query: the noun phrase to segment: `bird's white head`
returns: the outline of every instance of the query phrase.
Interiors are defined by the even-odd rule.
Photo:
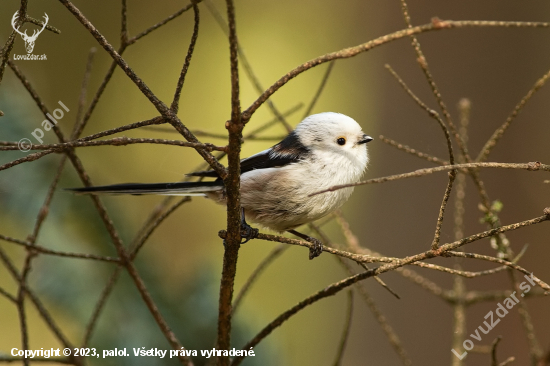
[[[366,143],[373,139],[364,133],[358,123],[353,119],[343,114],[331,112],[326,112],[308,116],[297,126],[295,131],[301,143],[308,148],[320,153],[335,154],[332,156],[344,156],[351,160],[352,163],[363,170],[366,166],[368,159]]]

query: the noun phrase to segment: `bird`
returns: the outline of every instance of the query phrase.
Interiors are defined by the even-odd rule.
[[[281,141],[270,148],[244,159],[240,161],[241,227],[241,235],[245,240],[243,244],[257,236],[259,231],[247,224],[247,219],[263,227],[279,233],[288,232],[313,244],[310,248],[309,260],[319,256],[323,250],[322,241],[301,233],[295,230],[299,226],[315,221],[335,211],[345,203],[353,192],[353,186],[317,195],[311,194],[338,185],[352,184],[358,182],[366,170],[369,159],[366,144],[373,139],[364,133],[361,127],[354,119],[343,114],[332,112],[323,112],[306,117]],[[163,183],[129,183],[68,189],[76,193],[85,194],[130,194],[135,195],[148,194],[186,196],[205,196],[221,204],[226,204],[226,193],[223,180],[213,169],[188,174],[188,176],[217,179],[210,181]]]

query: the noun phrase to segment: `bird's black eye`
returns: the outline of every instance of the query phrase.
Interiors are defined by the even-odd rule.
[[[342,146],[345,145],[346,141],[347,140],[343,137],[341,137],[337,139],[337,143]]]

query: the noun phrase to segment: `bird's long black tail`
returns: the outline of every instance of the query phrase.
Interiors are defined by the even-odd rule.
[[[166,183],[129,183],[110,185],[66,189],[79,194],[130,194],[134,195],[151,194],[162,195],[185,196],[203,196],[208,192],[213,192],[223,190],[223,182],[220,180],[211,182],[188,182]]]

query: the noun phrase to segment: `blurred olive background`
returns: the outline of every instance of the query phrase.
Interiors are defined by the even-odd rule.
[[[550,67],[550,29],[469,28],[426,33],[419,38],[435,79],[456,122],[458,101],[465,96],[471,100],[470,150],[474,156],[530,88]],[[398,1],[236,1],[238,39],[265,89],[294,67],[321,54],[353,46],[405,27]],[[224,208],[199,197],[181,207],[156,231],[138,257],[137,266],[167,320],[187,349],[211,349],[216,331],[217,303],[223,248],[216,232],[225,226]],[[338,61],[314,112],[337,111],[354,117],[371,137],[383,135],[445,159],[446,147],[439,126],[407,96],[383,66],[388,62],[423,100],[435,109],[436,105],[408,39],[402,39],[351,59]],[[428,249],[447,179],[445,173],[432,176],[358,188],[342,211],[363,245],[389,256],[406,256]],[[97,89],[112,60],[63,5],[55,1],[29,1],[28,14],[40,20],[45,11],[60,34],[45,31],[37,38],[34,54],[47,54],[47,61],[16,61],[51,110],[61,101],[71,109],[58,124],[67,136],[73,128],[86,60],[91,47],[97,47],[88,93],[88,102]],[[336,260],[328,254],[309,262],[306,249],[291,247],[262,275],[235,317],[234,347],[240,347],[276,316],[310,294],[346,276]],[[450,306],[397,274],[391,272],[382,278],[403,297],[398,301],[369,279],[368,288],[416,365],[450,364],[452,313]],[[181,98],[179,117],[191,129],[225,133],[224,124],[230,115],[229,49],[227,39],[207,8],[201,3],[200,33]],[[35,260],[29,281],[70,339],[78,345],[98,296],[114,267],[107,264],[41,255]],[[246,365],[324,365],[332,363],[345,319],[346,299],[344,291],[303,310],[265,340]],[[202,162],[198,154],[189,148],[141,144],[122,147],[88,147],[77,151],[94,184],[175,181]],[[190,11],[130,46],[122,56],[159,98],[170,103],[193,29],[193,15]],[[0,172],[0,234],[23,239],[30,233],[61,156],[53,155]],[[90,345],[99,349],[140,347],[170,349],[126,274],[122,275],[106,307]],[[114,248],[89,199],[58,190],[37,243],[53,249],[115,255]],[[534,96],[489,157],[489,161],[508,162],[550,161],[549,88],[545,87]],[[502,222],[508,224],[540,216],[544,207],[550,206],[550,184],[542,183],[549,175],[515,170],[485,170],[481,172],[491,199],[503,201]],[[430,18],[549,21],[550,5],[547,1],[409,1],[413,24],[429,23]],[[156,110],[121,70],[117,69],[82,136],[157,116]],[[400,363],[379,326],[360,298],[356,295],[353,324],[344,360],[345,365],[396,365]],[[7,68],[0,90],[0,141],[17,141],[29,135],[44,119],[12,71]],[[530,245],[521,264],[543,280],[549,280],[550,226],[545,223],[508,234],[515,253]],[[125,243],[129,242],[162,197],[102,197]],[[517,365],[528,365],[527,343],[519,316],[514,311],[476,345],[489,345],[500,334],[499,360],[515,355]],[[368,145],[371,162],[366,177],[371,178],[432,166],[375,140]],[[188,4],[184,1],[164,0],[141,2],[129,0],[128,5],[128,29],[131,37]],[[77,1],[73,2],[117,49],[119,41],[120,3],[116,1]],[[292,80],[271,98],[282,111],[311,100],[327,66],[321,65]],[[0,353],[20,346],[19,324],[15,306],[0,296]],[[278,244],[255,240],[242,247],[238,264],[237,291],[260,261]],[[542,347],[547,352],[550,346],[548,298],[526,300]],[[60,346],[27,301],[31,349]],[[467,181],[465,235],[485,230],[473,185]],[[506,273],[466,281],[468,290],[509,289]],[[12,30],[10,20],[20,3],[15,0],[0,1],[0,40],[3,44]],[[467,335],[474,331],[497,302],[474,305],[468,312]],[[177,364],[173,361],[133,357],[99,360],[96,364]],[[241,100],[244,109],[258,97],[247,78],[241,71]],[[182,138],[177,134],[135,129],[123,134],[130,137]],[[66,163],[60,188],[81,185],[71,165]],[[273,117],[263,105],[245,129],[250,131]],[[15,294],[17,289],[6,269],[0,265],[0,286]],[[25,251],[3,241],[2,246],[20,267]],[[248,141],[243,147],[243,157],[266,148],[273,143]],[[453,277],[437,272],[420,272],[448,289]],[[494,254],[487,240],[468,245],[467,251]],[[449,208],[441,242],[453,241],[451,212]],[[468,354],[467,365],[488,365],[489,355]],[[0,165],[26,155],[20,152],[2,152]],[[487,264],[465,260],[464,267],[470,271],[494,267]],[[326,226],[333,241],[343,240],[335,224]],[[284,129],[278,125],[265,132],[266,137],[284,135]],[[12,53],[25,54],[23,41],[18,35]],[[287,120],[294,126],[300,121],[304,108]],[[44,133],[46,143],[57,141],[52,131]],[[225,16],[224,1],[213,2]],[[29,35],[38,27],[26,23]],[[452,265],[451,260],[437,260],[438,264]],[[200,138],[221,145],[225,141]]]

